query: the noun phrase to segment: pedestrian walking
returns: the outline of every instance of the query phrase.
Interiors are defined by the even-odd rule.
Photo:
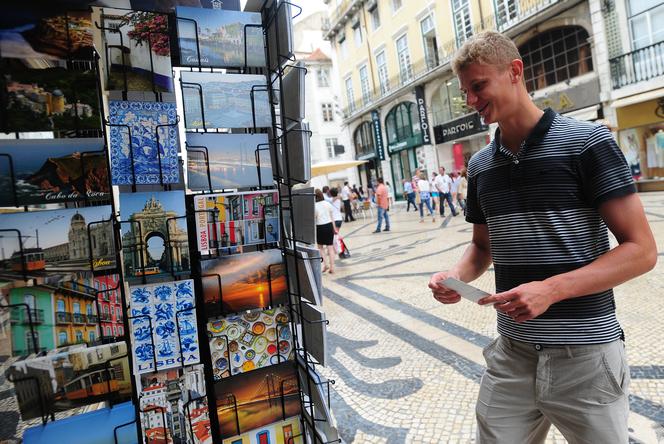
[[[316,201],[315,208],[316,235],[318,248],[322,257],[324,265],[322,272],[329,271],[330,274],[334,273],[335,268],[334,264],[335,260],[334,258],[336,254],[334,248],[334,236],[337,232],[334,222],[334,209],[333,205],[325,200],[323,193],[319,188],[314,191]],[[326,254],[328,258],[326,261]]]
[[[382,176],[377,179],[377,185],[375,195],[377,211],[377,225],[374,233],[378,233],[381,232],[381,227],[383,219],[385,220],[385,229],[382,231],[390,231],[390,222],[388,213],[389,207],[388,189],[384,183]]]
[[[323,196],[326,201],[330,203],[332,203],[332,198],[330,194],[330,187],[326,185],[322,187],[322,190]]]
[[[408,179],[403,179],[403,184],[404,192],[407,202],[407,212],[409,211],[411,204],[416,212],[418,209],[415,202],[415,192],[413,188],[412,184]]]
[[[343,222],[343,218],[341,210],[342,202],[338,189],[336,187],[330,189],[330,194],[332,198],[332,205],[334,209],[333,218],[336,229],[339,230]]]
[[[552,422],[570,443],[628,443],[629,377],[623,332],[616,317],[613,287],[651,270],[657,262],[657,249],[627,163],[607,127],[562,116],[549,108],[543,112],[532,101],[524,81],[524,66],[515,44],[507,37],[496,32],[484,32],[467,39],[452,61],[468,106],[477,110],[485,124],[498,123],[494,139],[468,161],[467,221],[473,224],[473,239],[459,261],[450,270],[434,274],[429,283],[435,299],[444,304],[457,303],[461,296],[440,282],[449,276],[469,283],[483,274],[493,262],[497,292],[478,301],[481,305],[492,304],[496,310],[499,337],[483,349],[487,367],[481,381],[476,409],[478,443],[543,443]],[[611,250],[607,228],[614,234],[618,245]]]
[[[394,194],[391,186],[389,182],[385,181],[385,185],[387,189],[388,195],[388,200],[390,208],[392,208],[394,205]]]
[[[424,173],[420,173],[420,177],[417,182],[417,186],[419,191],[420,199],[419,207],[420,217],[420,223],[424,222],[424,216],[423,207],[425,204],[434,223],[435,221],[435,214],[431,206],[430,186],[428,182]]]
[[[468,182],[467,179],[467,171],[465,167],[459,175],[458,181],[457,196],[457,202],[462,210],[464,215],[466,215],[466,199]]]
[[[349,186],[347,180],[341,190],[341,198],[343,203],[345,216],[344,221],[347,222],[355,220],[352,214],[351,201],[351,190]]]
[[[445,168],[441,166],[439,169],[439,174],[436,178],[435,187],[439,191],[440,195],[440,207],[439,211],[442,218],[445,216],[445,211],[444,202],[447,202],[453,215],[456,216],[457,214],[456,210],[452,201],[451,190],[451,186],[452,182],[450,177],[445,174]]]
[[[449,175],[451,181],[450,186],[450,190],[452,201],[453,203],[457,202],[457,193],[459,181],[458,182],[459,177],[457,173],[452,171]]]
[[[440,194],[435,185],[435,180],[437,176],[437,172],[433,172],[432,175],[431,179],[429,183],[430,184],[432,203],[432,207],[435,213],[437,207],[440,203],[440,198],[439,200]]]

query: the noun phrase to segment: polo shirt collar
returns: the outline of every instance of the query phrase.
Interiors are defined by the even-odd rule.
[[[550,108],[546,108],[542,116],[525,141],[525,146],[531,145],[541,140],[546,135],[558,113]],[[494,138],[492,142],[492,152],[495,156],[499,152],[499,148],[501,144],[500,139],[500,128],[496,129]]]

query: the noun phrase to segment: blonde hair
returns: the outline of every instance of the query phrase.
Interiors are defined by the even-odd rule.
[[[493,31],[484,31],[469,38],[457,51],[452,61],[453,72],[457,74],[467,68],[470,64],[477,63],[488,65],[501,66],[506,66],[516,59],[521,59],[518,49],[512,40],[503,34]]]

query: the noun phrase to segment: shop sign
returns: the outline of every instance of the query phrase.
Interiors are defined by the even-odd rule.
[[[429,124],[428,120],[426,104],[425,100],[424,89],[422,86],[417,86],[415,89],[417,108],[420,126],[422,137],[423,144],[431,144],[431,139],[429,129]]]
[[[565,113],[595,105],[600,102],[600,88],[598,79],[594,79],[593,81],[587,82],[565,90],[551,93],[545,97],[533,100],[540,109],[550,108],[559,113]]]
[[[487,131],[489,127],[483,124],[478,113],[473,113],[443,124],[435,126],[434,129],[434,135],[436,144],[447,142],[482,132]]]
[[[371,114],[374,134],[376,143],[376,147],[375,147],[377,155],[380,160],[385,160],[385,152],[384,148],[380,123],[380,118],[378,110],[372,110]]]
[[[388,150],[391,152],[399,151],[405,149],[414,147],[418,147],[422,145],[422,139],[418,134],[388,145]]]

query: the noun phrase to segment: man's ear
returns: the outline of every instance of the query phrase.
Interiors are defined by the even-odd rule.
[[[519,59],[514,59],[510,64],[509,71],[510,69],[510,76],[512,83],[517,83],[522,81],[524,68],[523,65],[523,61]]]

